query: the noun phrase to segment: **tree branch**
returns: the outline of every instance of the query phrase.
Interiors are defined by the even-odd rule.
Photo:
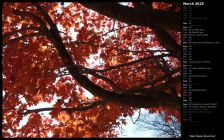
[[[10,41],[4,42],[3,41],[3,45],[11,43],[19,42],[18,41],[26,38],[35,36],[39,36],[44,35],[42,33],[38,32],[36,33],[25,34],[19,37],[12,39],[8,40]]]
[[[157,28],[162,29],[169,29],[175,31],[180,31],[181,28],[180,17],[174,15],[174,14],[167,12],[159,10],[154,10],[151,12],[146,11],[139,9],[132,8],[125,6],[120,5],[116,3],[81,3],[82,5],[99,13],[111,18],[124,22],[128,24],[141,26]]]
[[[156,84],[156,83],[161,81],[169,77],[170,77],[170,75],[174,74],[180,71],[181,69],[180,67],[175,69],[169,73],[165,73],[167,74],[161,76],[154,80],[153,81],[149,80],[143,83],[129,89],[124,92],[134,92],[132,91],[140,89],[148,85],[152,85],[152,86]],[[168,81],[165,83],[164,84],[164,85],[157,86],[156,88],[159,89],[163,90],[164,89],[168,89],[168,87],[169,87],[173,84],[177,82],[176,80],[180,80],[181,79],[177,78],[175,80],[173,79],[175,81]],[[167,82],[173,82],[170,84],[166,85]]]
[[[161,58],[170,56],[170,54],[161,54],[163,55],[151,56],[147,57],[138,59],[138,60],[133,61],[126,63],[113,66],[111,66],[105,69],[101,70],[93,70],[96,72],[104,72],[109,71],[113,69],[115,69],[126,66],[132,65],[146,60],[151,60],[149,61],[155,62],[157,58]]]
[[[175,41],[176,40],[172,38],[166,30],[154,29],[152,27],[152,29],[154,32],[160,44],[165,48],[170,51],[172,55],[180,60],[181,60],[181,46]]]
[[[29,30],[34,30],[38,31],[41,29],[38,27],[26,27],[13,31],[3,34],[2,37],[3,41],[7,38],[8,38],[13,35],[17,33]]]
[[[128,53],[131,52],[138,53],[153,52],[151,53],[158,52],[169,52],[171,51],[162,49],[154,50],[126,50],[118,48],[111,48],[118,51],[119,51],[123,53]],[[72,43],[77,44],[92,45],[90,46],[98,47],[98,45],[96,45],[89,42],[91,41],[86,42],[80,41],[72,41]],[[102,45],[99,47],[104,48],[109,48],[109,47]]]
[[[65,111],[69,113],[71,113],[77,111],[85,111],[93,108],[103,104],[107,102],[105,101],[102,100],[94,102],[89,105],[85,106],[80,106],[72,108],[60,108],[61,111]],[[51,111],[57,108],[47,107],[49,108],[43,108],[28,110],[24,110],[23,112],[19,112],[19,114],[24,115],[26,115],[32,113],[37,113],[45,111]]]
[[[123,26],[119,28],[115,29],[113,27],[113,29],[108,31],[108,32],[102,34],[101,37],[115,31],[120,30],[129,26],[131,25],[126,25],[124,26]],[[95,38],[94,38],[87,42],[91,42],[97,38],[96,36]]]
[[[97,74],[95,70],[83,67],[84,66],[80,66],[80,73],[85,74],[89,74],[93,75],[93,76],[103,80],[104,81],[111,85],[114,91],[121,91],[122,89],[118,86],[110,79],[99,74]]]
[[[141,107],[139,110],[137,119],[134,121],[133,120],[131,116],[129,116],[133,124],[137,124],[135,123],[139,120],[141,113]]]
[[[162,90],[170,89],[171,88],[178,83],[182,82],[181,81],[181,76],[180,75],[174,78],[170,78],[169,80],[162,84],[158,85],[155,87],[154,88]]]
[[[37,16],[29,12],[23,11],[15,10],[11,13],[15,13],[13,14],[25,17],[28,17],[35,21],[39,23],[41,28],[43,28],[44,31],[47,31],[48,29],[43,20]]]

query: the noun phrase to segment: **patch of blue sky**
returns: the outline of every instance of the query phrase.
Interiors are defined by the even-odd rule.
[[[133,124],[135,123],[131,122],[134,120],[134,121],[138,118],[139,112],[137,111],[135,111],[134,115],[131,117],[126,117],[127,125],[122,126],[123,132],[118,135],[119,138],[149,138],[158,137],[155,130],[141,130],[139,127],[138,123]],[[147,113],[153,117],[151,118],[156,117],[156,114],[149,114],[148,111],[143,108],[141,109],[141,113]],[[118,128],[117,129],[119,132]],[[132,121],[131,119],[132,117]]]

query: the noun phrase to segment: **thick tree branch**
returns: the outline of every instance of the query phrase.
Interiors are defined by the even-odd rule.
[[[154,29],[152,29],[154,32],[158,40],[163,47],[170,51],[172,55],[180,60],[181,60],[181,46],[175,41],[176,40],[172,38],[166,30]]]
[[[143,10],[141,9],[146,10],[145,4],[144,6],[142,2],[132,2],[132,4],[133,4],[135,9]]]
[[[178,77],[170,78],[169,80],[162,84],[155,86],[154,88],[162,90],[170,89],[171,88],[178,83],[182,82],[181,81],[181,76],[176,76]]]
[[[165,29],[169,29],[175,31],[180,31],[181,28],[180,17],[174,15],[174,14],[167,12],[159,10],[154,10],[151,12],[146,11],[144,10],[132,8],[125,6],[120,5],[117,3],[80,3],[84,6],[97,12],[106,16],[120,21],[128,24],[141,26],[157,28],[167,30]]]

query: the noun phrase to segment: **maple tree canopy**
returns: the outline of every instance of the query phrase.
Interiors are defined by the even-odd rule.
[[[2,75],[3,85],[2,114],[3,118],[2,123],[2,129],[3,137],[115,137],[119,134],[116,129],[120,124],[125,124],[125,117],[132,116],[136,109],[140,108],[144,108],[151,113],[165,112],[167,122],[171,115],[175,117],[180,121],[180,107],[181,98],[180,83],[181,77],[180,72],[181,68],[180,25],[180,4],[176,3],[155,2],[147,3],[137,3],[133,2],[125,5],[118,3],[61,3],[57,2],[47,3],[14,3],[4,2],[2,6],[2,29],[3,71]],[[30,108],[41,103],[53,103],[53,107],[43,108]],[[50,111],[49,115],[42,114],[46,111]],[[27,123],[20,125],[26,119]]]

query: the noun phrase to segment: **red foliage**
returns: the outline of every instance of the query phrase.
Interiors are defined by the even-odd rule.
[[[115,128],[122,124],[126,124],[125,120],[118,120],[121,116],[125,117],[134,115],[134,108],[121,106],[110,103],[106,103],[88,110],[82,111],[76,111],[69,114],[60,110],[64,107],[72,108],[82,106],[86,106],[99,99],[98,97],[88,97],[86,92],[70,75],[65,77],[67,70],[63,62],[51,41],[47,38],[45,33],[41,32],[37,35],[30,35],[36,33],[33,29],[23,30],[25,28],[39,28],[40,24],[36,20],[29,17],[16,15],[14,10],[25,11],[34,15],[40,18],[49,29],[49,26],[41,13],[35,7],[33,3],[11,3],[3,2],[2,18],[3,24],[2,30],[3,38],[3,60],[2,64],[3,68],[3,96],[2,113],[3,119],[2,123],[3,137],[105,137],[116,137],[118,134]],[[118,65],[131,62],[146,57],[155,55],[147,49],[165,49],[160,44],[150,28],[132,25],[125,27],[124,23],[112,19],[92,11],[77,3],[71,3],[65,7],[59,3],[45,3],[39,3],[50,16],[59,28],[61,37],[74,63],[97,70],[109,68]],[[165,73],[161,69],[153,68],[157,65],[146,60],[141,62],[100,72],[100,75],[112,80],[117,86],[124,90],[138,86],[150,79],[154,80]],[[41,113],[20,114],[25,110],[42,102],[49,103],[53,103],[53,110],[50,111],[50,117],[47,117]],[[180,114],[175,110],[171,110],[165,107],[156,108],[150,109],[150,113],[164,111],[166,115],[165,121],[168,122],[171,115],[176,117],[180,122]],[[107,90],[113,90],[112,86],[103,80],[93,76],[90,78],[92,82]],[[179,60],[168,57],[167,61],[173,61],[172,69],[180,66]],[[166,9],[166,3],[159,4],[154,2],[153,7],[156,9]],[[169,33],[180,43],[180,33],[170,31]],[[20,122],[28,115],[28,122],[22,126]],[[180,85],[176,85],[177,93],[180,94]],[[14,33],[8,37],[7,33]],[[24,37],[17,40],[15,40],[20,37]]]

